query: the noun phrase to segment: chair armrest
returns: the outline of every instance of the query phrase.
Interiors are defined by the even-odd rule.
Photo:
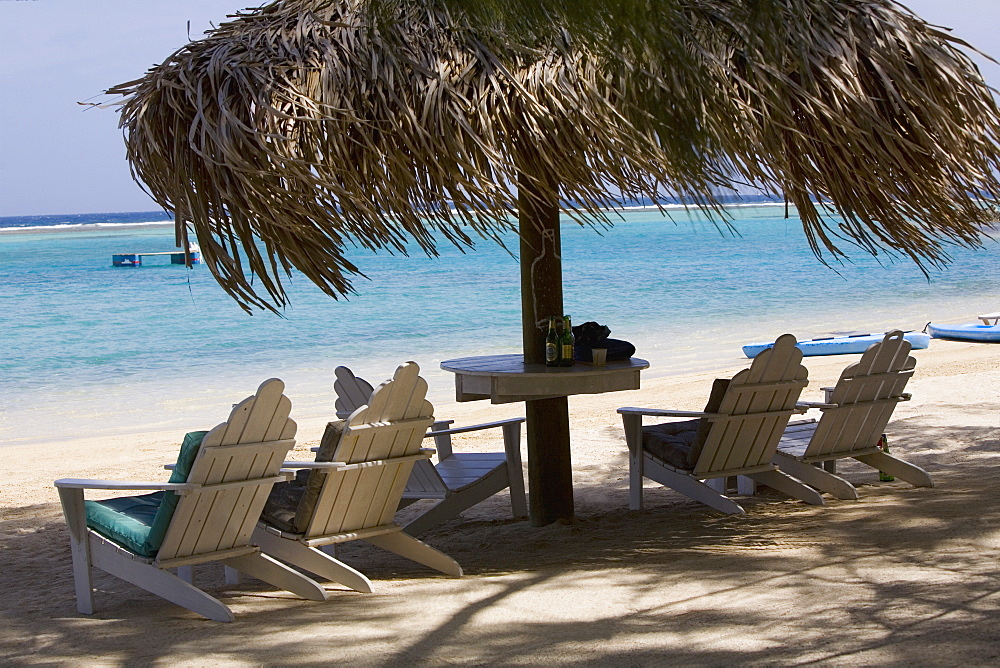
[[[701,418],[713,418],[726,417],[722,414],[690,411],[686,411],[662,409],[627,407],[617,409],[618,414],[627,415],[653,416],[660,417],[678,417]]]
[[[440,430],[436,431],[428,431],[424,438],[431,438],[437,436],[463,433],[493,428],[502,427],[509,424],[519,424],[524,422],[526,418],[512,418],[504,420],[481,424]],[[454,421],[446,421],[450,423]]]
[[[289,473],[283,469],[312,469],[341,471],[359,469],[390,464],[427,459],[433,456],[435,450],[423,447],[418,454],[377,460],[372,460],[356,463],[336,462],[326,462],[285,461],[282,465],[283,473]]]
[[[296,461],[288,461],[283,462],[281,472],[287,475],[290,473],[294,476],[294,471],[304,469],[338,469],[348,465],[344,462],[318,462]]]
[[[54,481],[54,485],[59,488],[122,490],[159,490],[182,491],[193,490],[201,487],[201,485],[190,483],[137,482],[65,478]]]
[[[796,403],[796,408],[802,408],[804,413],[807,409],[817,408],[821,409],[828,408],[837,408],[838,404],[827,403],[823,402],[807,402],[801,401]]]
[[[509,465],[519,467],[520,463],[519,445],[521,426],[526,418],[512,418],[493,422],[454,428],[438,428],[445,427],[454,421],[436,421],[427,433],[424,438],[433,438],[438,455],[439,462],[451,457],[453,453],[451,435],[493,428],[502,428],[506,455]]]
[[[501,428],[506,425],[525,422],[525,418],[512,418],[503,420],[475,425],[447,429],[435,430],[432,429],[425,434],[424,438],[433,438],[436,436],[443,436],[455,434],[464,433],[492,428]],[[452,424],[454,420],[441,420],[435,422],[434,425],[443,424]],[[311,452],[316,452],[320,449],[318,446],[309,448]],[[288,461],[284,465],[289,466]],[[307,468],[301,466],[298,468]]]

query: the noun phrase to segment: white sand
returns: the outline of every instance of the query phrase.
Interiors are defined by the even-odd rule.
[[[742,498],[747,516],[725,516],[650,483],[645,511],[628,511],[625,448],[616,408],[628,404],[700,410],[713,377],[731,375],[738,367],[694,376],[652,379],[640,391],[570,399],[577,520],[535,529],[510,517],[506,495],[499,495],[422,537],[463,564],[466,576],[455,580],[369,546],[354,543],[341,549],[340,556],[373,578],[376,594],[357,594],[329,584],[329,602],[307,602],[255,582],[227,588],[217,567],[199,569],[197,583],[222,599],[238,616],[234,624],[213,623],[101,572],[97,575],[96,615],[76,613],[67,534],[52,481],[62,476],[161,481],[163,463],[173,459],[181,433],[155,434],[3,448],[5,471],[0,493],[0,658],[5,664],[174,665],[264,664],[439,665],[447,664],[744,665],[829,664],[997,665],[1000,659],[1000,486],[995,479],[1000,448],[1000,346],[933,341],[930,350],[916,351],[917,373],[908,388],[914,400],[900,405],[889,428],[892,452],[929,470],[937,483],[934,489],[915,489],[903,482],[879,483],[874,470],[846,463],[839,470],[859,487],[860,501],[828,500],[825,507],[811,507],[773,492]],[[516,415],[520,407],[478,403],[438,405],[436,413],[466,423]],[[811,378],[804,397],[815,398],[855,356],[805,359]],[[300,423],[297,457],[305,457],[322,434],[322,420]],[[466,447],[496,449],[498,444],[475,438]]]

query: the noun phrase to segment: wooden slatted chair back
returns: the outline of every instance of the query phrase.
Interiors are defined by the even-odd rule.
[[[803,356],[794,336],[786,334],[777,339],[774,346],[756,356],[750,367],[736,374],[730,381],[717,412],[718,417],[710,418],[711,427],[694,468],[695,475],[710,475],[725,471],[773,468],[770,461],[807,380],[808,372],[801,362]]]
[[[355,375],[351,369],[339,365],[334,371],[335,375],[334,390],[337,397],[335,404],[336,415],[340,419],[345,419],[358,408],[367,404],[374,389],[372,385],[365,380]]]
[[[345,420],[356,410],[367,403],[374,389],[370,383],[354,374],[352,370],[343,366],[335,368],[335,378],[334,389],[337,396],[335,406],[337,417]],[[406,491],[443,498],[447,495],[449,489],[430,459],[414,461],[412,473],[406,484]],[[447,455],[439,450],[439,457]]]
[[[305,532],[305,538],[363,530],[391,523],[414,464],[413,456],[418,455],[427,429],[433,422],[433,407],[425,398],[428,384],[419,375],[419,365],[409,362],[398,367],[392,380],[382,383],[371,394],[366,404],[351,413],[332,460],[350,464],[369,463],[373,465],[345,470],[334,470],[326,477],[311,520]]]
[[[253,480],[268,479],[277,476],[285,457],[293,445],[297,426],[289,416],[292,402],[283,394],[284,382],[271,378],[260,385],[256,394],[235,405],[228,420],[212,429],[203,439],[187,481],[205,486],[198,491],[181,496],[157,557],[158,562],[247,546],[274,481],[252,484]],[[241,483],[251,484],[213,487],[225,483]]]
[[[914,371],[916,360],[910,356],[911,344],[905,340],[903,332],[897,330],[886,334],[883,341],[872,346],[863,354],[860,361],[845,368],[827,402],[837,407],[824,409],[804,456],[808,460],[834,453],[841,457],[845,453],[872,449],[878,442],[898,402],[904,399],[904,389]]]

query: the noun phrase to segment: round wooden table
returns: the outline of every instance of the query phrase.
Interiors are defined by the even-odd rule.
[[[590,394],[639,389],[639,373],[650,366],[646,360],[634,357],[624,361],[609,362],[602,367],[577,363],[570,367],[549,367],[542,364],[525,364],[520,354],[460,358],[441,362],[441,368],[456,374],[456,397],[459,402],[489,399],[494,404],[507,403],[581,394]]]
[[[489,400],[495,404],[524,401],[528,432],[527,451],[529,490],[529,508],[532,525],[539,526],[572,515],[572,481],[567,396],[639,389],[640,372],[650,366],[646,360],[636,358],[595,366],[578,363],[571,367],[548,367],[543,364],[525,364],[521,354],[462,358],[444,361],[440,368],[455,373],[456,397],[459,402]]]

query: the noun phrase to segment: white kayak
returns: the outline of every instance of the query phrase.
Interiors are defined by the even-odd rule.
[[[932,322],[927,324],[927,330],[932,337],[979,342],[1000,342],[1000,324],[989,325],[976,323],[954,324],[941,324]],[[986,316],[980,316],[981,321]],[[993,317],[992,313],[989,317]]]
[[[813,356],[847,354],[862,354],[870,346],[883,340],[885,334],[859,334],[839,337],[825,337],[808,340],[799,341],[796,347],[802,350],[804,356]],[[927,349],[931,337],[927,334],[919,332],[905,332],[904,339],[910,342],[912,349]],[[749,343],[741,348],[748,358],[752,358],[761,352],[773,346],[774,342]]]

